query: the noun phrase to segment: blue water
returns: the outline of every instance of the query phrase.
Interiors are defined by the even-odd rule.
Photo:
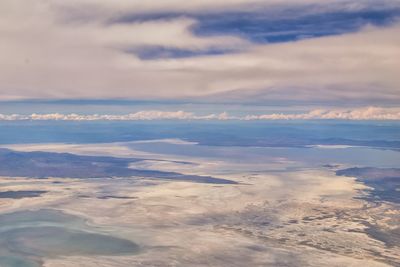
[[[194,122],[180,121],[160,121],[140,122],[136,121],[118,122],[105,122],[101,121],[91,122],[41,121],[22,121],[6,122],[2,121],[0,125],[0,144],[37,143],[47,143],[51,142],[66,143],[93,143],[175,138],[199,142],[208,145],[265,146],[300,146],[325,143],[330,144],[351,144],[363,142],[372,146],[383,146],[391,148],[400,148],[400,122],[350,122],[328,121],[272,121],[249,122],[243,121]]]

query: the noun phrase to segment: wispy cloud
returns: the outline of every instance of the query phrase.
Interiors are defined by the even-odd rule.
[[[153,120],[243,120],[247,121],[256,120],[400,120],[400,108],[365,107],[356,109],[348,110],[339,109],[333,110],[316,109],[306,113],[290,114],[278,113],[258,115],[232,116],[225,112],[217,114],[197,115],[191,112],[179,111],[161,111],[155,110],[141,111],[134,113],[122,115],[104,115],[95,114],[91,115],[69,114],[52,113],[48,114],[34,114],[28,115],[12,114],[10,115],[0,114],[0,121],[22,121],[26,120],[51,121],[57,120],[58,121],[130,121]]]

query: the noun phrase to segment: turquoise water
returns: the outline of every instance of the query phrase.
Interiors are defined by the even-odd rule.
[[[24,211],[0,215],[0,267],[31,267],[41,266],[43,258],[53,258],[61,256],[84,255],[109,255],[132,254],[139,252],[139,246],[132,241],[108,235],[102,233],[96,228],[88,226],[84,219],[55,210],[40,210],[36,211]]]

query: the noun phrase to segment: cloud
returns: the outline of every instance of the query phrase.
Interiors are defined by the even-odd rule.
[[[204,115],[205,116],[198,116],[191,112],[179,111],[167,111],[149,110],[123,115],[100,115],[96,114],[90,115],[68,114],[53,113],[47,114],[38,114],[24,115],[16,114],[8,115],[0,114],[0,121],[42,120],[47,121],[47,120],[54,121],[52,120],[63,121],[97,121],[101,120],[112,121],[126,121],[149,120],[220,120],[233,119],[226,114],[227,113]]]
[[[317,4],[322,4],[320,0],[231,0],[216,1],[212,0],[193,0],[191,1],[179,0],[149,1],[131,0],[133,1],[119,0],[110,1],[106,0],[72,0],[68,1],[54,0],[51,3],[53,7],[66,12],[70,15],[74,13],[87,15],[89,9],[92,14],[99,14],[100,17],[107,17],[106,15],[112,16],[124,14],[158,14],[162,12],[200,12],[204,11],[211,12],[216,11],[257,10],[261,8],[270,8],[282,6],[290,7],[291,6],[309,6]],[[332,4],[337,7],[339,6],[347,10],[359,10],[378,3],[376,1],[366,0],[325,0],[323,4],[328,5]],[[393,1],[379,1],[380,6],[397,6]],[[76,8],[78,7],[86,7],[86,9]]]
[[[399,91],[400,79],[396,71],[400,68],[400,63],[397,59],[400,55],[400,26],[395,26],[387,29],[375,28],[370,28],[358,33],[313,39],[282,44],[266,45],[258,46],[244,53],[214,57],[181,60],[189,73],[204,73],[208,78],[208,84],[203,77],[204,91],[228,97],[230,92],[243,97],[247,94],[254,92],[259,100],[289,100],[342,101],[364,101],[368,103],[375,103],[370,101],[398,101],[400,97]],[[170,67],[174,68],[176,63],[170,60]],[[253,97],[251,93],[249,97]]]
[[[361,32],[299,41],[282,44],[255,44],[234,35],[218,35],[198,36],[193,33],[193,28],[199,23],[196,19],[185,17],[162,18],[130,23],[108,23],[111,19],[116,19],[125,14],[140,14],[156,12],[202,11],[254,9],[258,7],[269,8],[279,5],[283,6],[313,4],[321,1],[250,1],[238,0],[216,1],[187,1],[177,0],[155,1],[96,1],[92,0],[74,1],[34,1],[6,0],[0,2],[0,52],[0,100],[25,99],[145,99],[156,100],[175,99],[215,101],[237,99],[242,102],[257,101],[261,103],[265,101],[279,102],[288,101],[323,103],[360,103],[364,105],[382,105],[400,101],[399,87],[400,79],[397,71],[400,67],[400,26],[364,28]],[[199,56],[188,58],[157,58],[145,60],[130,52],[144,47],[160,47],[160,51],[174,52],[181,50]],[[343,1],[345,9],[359,9],[369,5],[371,1]],[[205,51],[231,51],[235,53],[208,55]]]
[[[281,6],[266,8],[260,8],[257,10],[242,10],[233,12],[223,11],[216,11],[209,13],[187,14],[199,21],[194,28],[195,33],[203,36],[207,35],[230,34],[243,37],[256,43],[270,43],[294,41],[303,39],[307,39],[324,36],[335,35],[352,32],[356,32],[366,25],[385,26],[392,24],[394,20],[400,16],[400,4],[396,6],[385,5],[380,2],[380,5],[373,5],[355,8],[349,8],[343,3],[337,2],[336,4],[330,3],[310,5],[295,5],[288,8],[288,6]],[[154,17],[171,17],[171,13],[143,16],[148,19]],[[127,22],[134,21],[139,18],[132,16],[121,20]]]
[[[400,108],[392,108],[370,107],[364,107],[366,108],[361,108],[349,110],[338,109],[336,110],[317,109],[306,113],[294,114],[286,114],[280,113],[261,115],[248,115],[241,119],[248,120],[400,120]]]
[[[333,110],[316,109],[306,113],[290,114],[278,113],[259,115],[231,116],[225,112],[219,114],[197,115],[191,112],[179,111],[161,111],[155,110],[141,111],[134,113],[123,115],[100,115],[96,114],[90,115],[68,114],[53,113],[49,114],[34,114],[28,115],[12,114],[10,115],[0,114],[0,121],[23,121],[27,120],[50,121],[130,121],[153,120],[243,120],[247,121],[256,120],[400,120],[400,108],[365,107],[356,109],[348,110],[339,109]]]

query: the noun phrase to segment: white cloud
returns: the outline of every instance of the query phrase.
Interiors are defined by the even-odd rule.
[[[340,120],[400,120],[400,108],[365,107],[361,108],[348,110],[338,109],[331,110],[317,109],[306,113],[292,114],[287,114],[279,113],[260,115],[232,116],[225,112],[219,114],[197,115],[191,112],[179,111],[161,111],[155,110],[141,111],[134,113],[123,115],[100,115],[96,114],[90,115],[68,114],[53,113],[49,114],[34,114],[28,115],[12,114],[10,115],[0,114],[0,121],[42,120],[49,121],[57,120],[64,121],[98,121],[102,120],[111,121],[129,121],[152,120],[333,120],[331,119]]]
[[[228,117],[227,113],[213,114],[198,116],[191,112],[179,111],[167,111],[149,110],[144,111],[137,111],[139,112],[123,115],[100,115],[96,114],[90,115],[68,114],[53,113],[47,114],[36,114],[36,113],[29,115],[12,114],[10,115],[0,114],[0,121],[8,121],[31,120],[47,120],[54,121],[52,120],[71,121],[96,121],[100,120],[119,121],[126,121],[149,120],[222,120],[231,119],[234,117]]]
[[[323,109],[317,109],[306,113],[294,114],[286,114],[280,113],[276,114],[256,115],[249,115],[242,118],[245,120],[311,120],[315,119],[316,120],[320,119],[324,120],[328,119],[343,120],[400,120],[400,108],[392,108],[370,107],[363,107],[365,108],[352,109],[348,110],[344,109],[329,110]]]

